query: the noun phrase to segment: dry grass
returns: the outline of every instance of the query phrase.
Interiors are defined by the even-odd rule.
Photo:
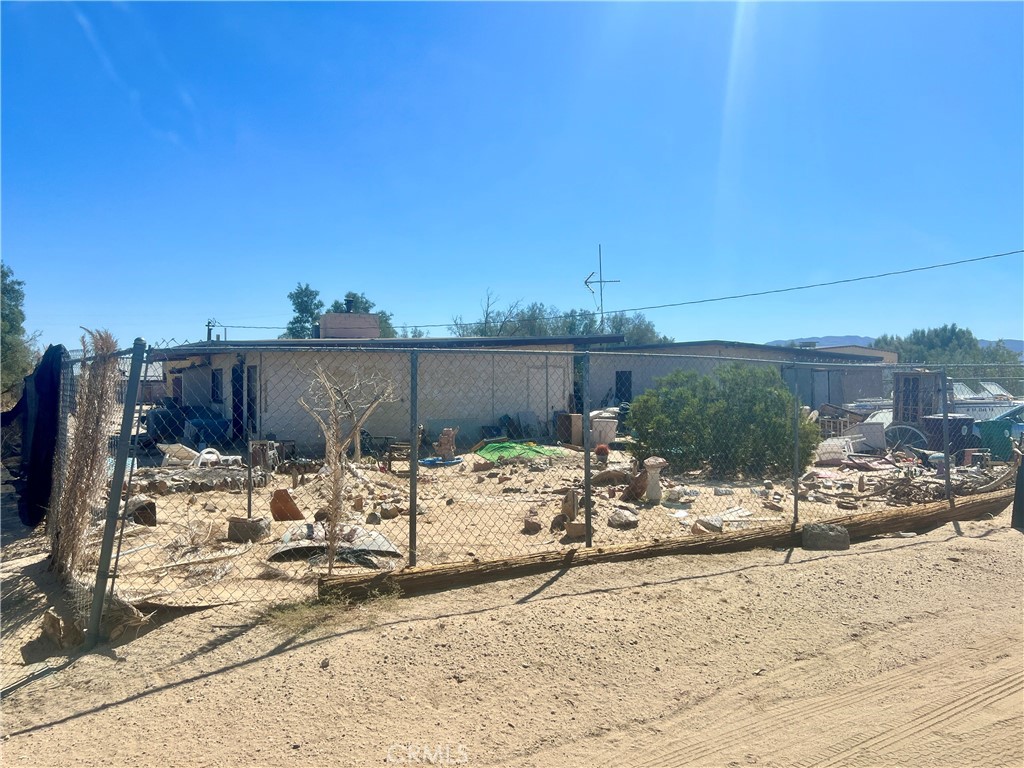
[[[79,379],[76,404],[77,416],[69,426],[69,453],[61,488],[61,493],[50,528],[53,558],[59,572],[67,576],[83,563],[86,531],[92,521],[101,515],[107,499],[108,484],[107,463],[109,437],[116,428],[118,411],[116,394],[120,376],[117,364],[117,342],[108,331],[87,331],[82,338],[84,361]]]
[[[398,603],[399,591],[373,593],[368,599],[356,603],[344,598],[327,597],[294,603],[277,605],[269,608],[263,616],[264,623],[277,632],[298,637],[317,630],[324,631],[343,625],[354,625],[370,628],[380,625],[383,617],[394,612]]]

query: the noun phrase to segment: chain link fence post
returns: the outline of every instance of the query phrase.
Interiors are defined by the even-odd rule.
[[[131,366],[124,398],[123,413],[112,474],[96,580],[90,613],[85,646],[86,650],[91,650],[98,642],[115,536],[121,504],[122,487],[131,444],[132,429],[135,418],[135,410],[146,347],[145,340],[136,337],[132,350]]]
[[[591,362],[590,351],[586,350],[583,355],[583,363],[581,375],[582,401],[582,421],[584,460],[584,491],[585,525],[586,532],[585,539],[586,548],[592,547],[593,543],[591,461],[592,441],[590,416],[591,404],[590,381],[590,366]]]
[[[415,566],[417,561],[417,553],[418,477],[420,432],[418,422],[418,352],[414,350],[410,352],[409,362],[410,366],[410,440],[409,463],[410,474],[409,481],[410,504],[409,515],[409,538],[408,563],[410,567]]]
[[[942,416],[943,420],[942,427],[943,450],[944,456],[945,493],[950,508],[956,507],[952,492],[951,481],[952,471],[950,447],[948,396],[948,382],[945,369],[941,369],[940,375]]]
[[[793,490],[793,525],[799,524],[799,497],[801,472],[800,459],[800,444],[799,440],[800,426],[800,415],[801,407],[799,395],[799,369],[793,365],[794,399],[794,411],[793,415],[794,443],[792,484]]]

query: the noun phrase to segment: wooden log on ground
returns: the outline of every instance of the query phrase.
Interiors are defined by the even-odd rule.
[[[322,576],[318,584],[319,596],[358,600],[381,594],[397,594],[407,596],[513,578],[584,565],[625,561],[666,555],[709,554],[743,551],[758,548],[800,545],[802,525],[782,524],[754,530],[738,531],[704,536],[652,541],[645,543],[538,553],[485,562],[457,563],[412,568],[373,575],[363,573]],[[1013,489],[958,499],[956,507],[950,508],[946,501],[923,505],[829,518],[828,523],[847,527],[851,542],[889,533],[926,530],[954,520],[970,520],[986,514],[996,515],[1013,502]]]

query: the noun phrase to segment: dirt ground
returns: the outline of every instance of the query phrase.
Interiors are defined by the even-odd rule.
[[[272,522],[268,538],[243,547],[226,540],[228,517],[248,515],[248,493],[236,483],[244,477],[244,470],[238,467],[233,488],[198,490],[196,478],[217,476],[223,468],[189,470],[185,480],[181,469],[138,469],[132,493],[149,493],[157,506],[157,526],[128,525],[119,562],[117,588],[123,599],[175,607],[204,606],[225,602],[305,598],[314,593],[316,577],[327,570],[324,566],[309,566],[306,556],[290,562],[270,561],[271,550],[296,528],[296,522]],[[562,511],[562,499],[569,488],[583,489],[584,463],[580,453],[562,449],[557,456],[522,459],[474,472],[484,461],[478,454],[465,454],[462,464],[419,470],[418,565],[475,561],[580,547],[582,538],[548,530],[552,519]],[[793,503],[785,483],[768,492],[761,480],[715,483],[693,476],[664,477],[665,498],[661,504],[620,501],[626,484],[594,487],[594,546],[629,544],[690,536],[694,521],[703,516],[722,516],[721,526],[730,531],[791,522]],[[409,550],[409,493],[408,464],[395,464],[396,473],[383,473],[374,466],[360,465],[357,476],[346,475],[345,515],[352,514],[351,522],[381,533],[403,554]],[[806,523],[850,513],[836,505],[839,484],[845,481],[856,487],[861,475],[872,481],[899,471],[865,472],[824,467],[815,471],[827,487],[800,503],[800,519]],[[293,492],[297,507],[311,524],[315,513],[328,507],[329,479],[310,473]],[[276,490],[293,488],[290,473],[268,473],[264,486],[253,489],[252,516],[270,518],[271,498]],[[608,527],[608,517],[622,507],[640,516],[639,526],[624,530]],[[397,517],[366,525],[363,518],[387,505],[403,510]],[[858,500],[853,506],[864,512],[886,508],[883,496]],[[628,455],[616,451],[610,456],[609,469],[630,469]],[[523,520],[531,512],[536,513],[540,532],[525,533]],[[696,494],[667,499],[672,488]],[[774,495],[780,501],[774,511],[763,504]],[[93,551],[99,552],[99,528],[92,535]],[[158,481],[166,486],[161,493],[152,492]],[[404,564],[404,557],[383,564]],[[95,557],[86,561],[94,569]]]
[[[1009,511],[991,520],[951,524],[912,538],[879,538],[836,553],[761,550],[727,555],[676,557],[593,566],[403,600],[388,596],[362,605],[298,605],[270,610],[233,605],[164,617],[153,629],[87,655],[49,655],[37,639],[40,613],[61,594],[48,576],[39,538],[5,541],[3,572],[3,764],[13,766],[365,766],[369,765],[664,766],[1021,766],[1024,760],[1024,536],[1009,528]]]

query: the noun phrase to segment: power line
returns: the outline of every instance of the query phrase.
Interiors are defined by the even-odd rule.
[[[990,255],[868,275],[776,289],[670,303],[629,308],[609,311],[608,315],[689,306],[792,292],[853,283],[927,271],[1001,258],[1024,253],[1024,248]],[[398,328],[420,328],[468,327],[480,324],[476,322],[451,322],[449,323],[423,324],[410,323],[394,326]],[[539,320],[555,320],[571,316],[583,317],[588,316],[595,316],[601,313],[579,310],[539,318]],[[250,329],[280,330],[286,327],[227,325],[218,323],[218,327]]]

